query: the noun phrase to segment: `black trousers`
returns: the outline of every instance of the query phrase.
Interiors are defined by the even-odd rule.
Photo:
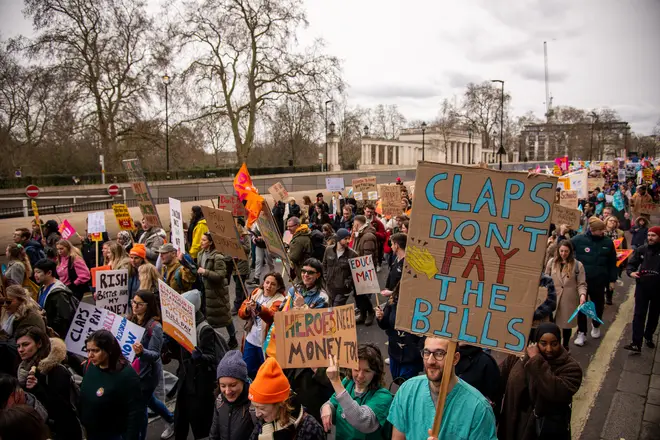
[[[187,440],[188,437],[189,427],[192,428],[193,437],[197,440],[208,437],[209,435],[214,413],[214,400],[212,394],[202,397],[187,395],[184,393],[178,393],[175,407],[174,422],[175,440]]]
[[[653,335],[657,327],[660,315],[660,297],[657,291],[651,292],[651,287],[644,289],[637,286],[635,293],[635,302],[633,324],[633,343],[641,346],[643,339],[652,340]]]
[[[359,310],[363,318],[367,317],[368,313],[373,313],[373,306],[371,300],[371,294],[358,295],[354,293],[355,303],[356,306]]]
[[[593,302],[595,306],[597,316],[602,319],[605,303],[605,291],[609,283],[599,280],[589,279],[587,283],[587,299]],[[582,313],[578,313],[578,332],[587,333],[587,317]],[[592,323],[596,328],[600,327],[600,323],[594,320]]]

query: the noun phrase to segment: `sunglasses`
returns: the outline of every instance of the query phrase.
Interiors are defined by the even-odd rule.
[[[0,300],[0,306],[2,306],[2,307],[10,305],[12,301],[11,299],[4,299]]]
[[[314,270],[308,270],[302,269],[301,272],[302,274],[313,275],[318,274],[318,272]]]

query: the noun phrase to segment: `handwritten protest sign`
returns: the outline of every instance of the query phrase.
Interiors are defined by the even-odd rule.
[[[96,233],[101,233],[106,232],[105,219],[103,210],[98,212],[94,212],[88,213],[87,224],[87,232],[91,234]]]
[[[172,238],[172,245],[178,250],[185,251],[185,236],[183,226],[183,215],[181,206],[181,202],[177,199],[169,198],[169,205],[171,226]]]
[[[126,204],[113,204],[112,206],[115,217],[119,226],[121,230],[133,231],[135,228],[134,223]]]
[[[400,297],[397,310],[396,328],[410,333],[432,335],[512,353],[523,352],[531,326],[555,195],[555,176],[496,171],[453,165],[420,162],[417,169],[416,186],[420,188],[413,206],[401,291],[409,293]]]
[[[376,271],[374,266],[372,257],[369,255],[349,259],[349,263],[354,284],[357,294],[366,294],[379,293],[380,289]]]
[[[220,194],[218,197],[218,209],[228,211],[230,211],[234,217],[243,217],[247,216],[247,212],[245,208],[239,198],[235,195],[228,195]]]
[[[394,216],[398,215],[402,213],[401,200],[401,185],[380,185],[380,192],[382,203],[383,216]]]
[[[67,240],[71,237],[76,233],[76,231],[73,227],[68,221],[69,220],[65,219],[63,221],[58,228],[60,233],[62,236],[62,238]]]
[[[288,200],[289,196],[289,193],[281,182],[278,182],[268,188],[269,193],[271,194],[275,202]]]
[[[578,190],[578,199],[587,199],[589,194],[588,193],[588,171],[585,169],[584,169],[568,174],[562,177],[568,178],[570,183],[567,188],[565,185],[563,189]]]
[[[214,243],[219,252],[226,256],[234,257],[243,260],[247,260],[247,257],[238,237],[235,226],[234,220],[231,212],[213,208],[206,206],[202,206],[202,211],[206,220],[209,230],[212,235]]]
[[[270,214],[270,209],[267,203],[264,202],[261,213],[257,220],[258,228],[266,244],[269,251],[277,255],[285,261],[287,258],[287,253],[285,249],[279,232]]]
[[[162,317],[163,331],[175,340],[183,347],[191,353],[197,345],[196,321],[195,316],[195,309],[193,304],[167,285],[163,280],[159,280],[159,288]]]
[[[128,315],[129,309],[128,274],[128,269],[110,270],[96,271],[95,276],[95,281],[96,291],[94,295],[96,302],[96,306],[113,312],[120,315]]]
[[[327,178],[326,179],[326,190],[333,192],[339,192],[343,191],[345,187],[344,178],[342,177],[329,177]]]
[[[335,356],[339,366],[347,368],[357,368],[358,364],[357,351],[357,337],[353,304],[331,308],[295,310],[284,312],[276,312],[275,317],[275,326],[277,345],[276,359],[282,368],[310,368],[327,367],[331,355]]]
[[[554,204],[553,209],[551,222],[557,226],[563,224],[567,224],[570,228],[574,230],[578,230],[582,213],[580,210],[566,207],[558,204]]]
[[[594,191],[598,187],[601,191],[603,188],[605,183],[605,179],[603,178],[595,178],[589,177],[588,180],[588,190],[590,193]]]
[[[128,319],[103,308],[82,302],[80,302],[68,332],[65,339],[67,351],[87,358],[86,346],[85,341],[90,334],[100,329],[105,329],[111,332],[117,340],[124,356],[130,362],[134,361],[135,355],[132,346],[135,342],[140,342],[146,328],[144,328],[128,320]]]
[[[660,205],[658,205],[652,202],[647,202],[649,203],[641,203],[639,212],[644,215],[652,215],[656,213],[656,211],[660,212]]]
[[[352,181],[354,197],[357,201],[370,200],[378,200],[378,195],[377,180],[375,176],[371,177],[353,179]]]
[[[578,205],[578,194],[577,190],[560,190],[560,205],[569,208],[576,209]]]
[[[652,183],[653,179],[653,169],[651,168],[644,168],[642,171],[642,178],[643,182],[648,183]]]
[[[128,178],[136,198],[143,217],[149,222],[150,226],[162,227],[158,213],[154,203],[139,159],[122,160],[123,167],[127,174]]]

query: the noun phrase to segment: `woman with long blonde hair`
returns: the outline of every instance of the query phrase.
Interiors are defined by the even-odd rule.
[[[89,283],[91,279],[91,274],[79,250],[71,244],[71,242],[63,239],[57,242],[57,257],[56,261],[57,265],[57,273],[60,281],[66,285],[72,292],[77,299],[81,300],[85,293],[90,291]]]
[[[107,254],[109,258],[107,258],[106,264],[111,266],[112,270],[128,269],[130,265],[130,260],[123,247],[118,242],[114,241],[109,241],[104,244],[104,246],[107,245]]]
[[[32,273],[32,269],[29,258],[27,255],[25,250],[21,244],[12,243],[7,246],[5,255],[9,260],[5,274],[5,276],[10,284],[23,285],[26,279],[30,277]]]
[[[139,286],[139,290],[145,290],[156,293],[158,292],[158,281],[160,277],[158,272],[155,266],[149,263],[145,263],[139,267],[138,272],[139,280],[140,284]]]
[[[44,320],[40,313],[39,305],[32,299],[27,291],[22,286],[16,285],[11,285],[6,290],[6,297],[0,298],[0,302],[2,309],[0,321],[1,327],[8,335],[13,336],[22,328],[34,326],[45,332],[46,328]]]

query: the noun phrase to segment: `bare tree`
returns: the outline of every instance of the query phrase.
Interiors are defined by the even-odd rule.
[[[371,121],[370,129],[373,135],[377,137],[381,137],[387,139],[394,139],[398,138],[400,131],[406,124],[406,119],[399,110],[397,105],[384,105],[380,104],[369,114],[369,118]]]
[[[311,105],[320,102],[323,97],[343,88],[343,84],[339,76],[339,60],[322,53],[322,41],[316,41],[314,45],[301,51],[292,49],[297,45],[296,33],[300,27],[307,24],[301,0],[204,0],[205,1],[183,1],[183,14],[170,30],[170,34],[178,43],[179,50],[193,50],[194,55],[184,73],[199,91],[204,91],[206,99],[202,104],[202,117],[213,114],[227,117],[231,125],[238,162],[247,161],[255,136],[257,117],[267,104],[276,102],[283,96],[294,97]]]
[[[448,149],[449,151],[448,144],[453,132],[458,126],[460,122],[460,117],[456,109],[450,101],[445,98],[441,104],[438,116],[432,125],[438,129],[442,137],[443,143],[441,152],[444,152],[445,162],[449,164]]]
[[[475,127],[482,136],[482,144],[484,149],[492,149],[492,137],[495,130],[499,131],[499,127],[501,103],[501,90],[490,82],[487,81],[480,84],[469,83],[464,94],[462,109],[462,115],[466,122]],[[505,120],[506,120],[507,106],[511,99],[510,95],[505,92],[504,103]]]

